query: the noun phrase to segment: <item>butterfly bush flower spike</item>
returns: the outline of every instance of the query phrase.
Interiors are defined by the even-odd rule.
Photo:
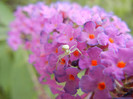
[[[75,3],[60,2],[54,3],[48,6],[41,2],[34,4],[30,4],[26,6],[22,7],[18,7],[14,14],[16,19],[10,24],[10,30],[8,34],[8,38],[7,42],[12,49],[16,51],[20,47],[30,52],[29,59],[29,63],[34,66],[39,75],[39,81],[41,84],[48,85],[54,95],[55,93],[58,99],[108,99],[124,97],[126,95],[117,91],[121,88],[117,88],[118,85],[124,86],[126,80],[133,77],[133,37],[129,34],[130,30],[124,21],[112,13],[107,12],[103,9],[97,6],[91,8],[87,7],[82,7]],[[81,90],[83,94],[79,94],[79,90]]]

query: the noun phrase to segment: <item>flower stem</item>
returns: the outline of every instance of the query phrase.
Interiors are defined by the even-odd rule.
[[[38,80],[37,75],[36,75],[32,65],[30,64],[26,67],[28,67],[28,70],[31,76],[31,78],[34,84],[34,86],[38,95],[39,99],[50,99],[46,94],[44,90],[42,85],[40,84]],[[28,56],[26,59],[26,63],[27,61]],[[26,52],[26,51],[25,50],[25,52]]]

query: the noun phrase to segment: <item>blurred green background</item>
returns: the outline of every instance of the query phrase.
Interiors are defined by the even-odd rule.
[[[11,49],[7,44],[6,40],[8,35],[7,34],[8,30],[9,32],[9,24],[14,18],[13,13],[18,5],[25,5],[31,3],[35,3],[39,1],[35,0],[0,0],[0,99],[38,99],[39,94],[40,95],[39,91],[43,91],[43,89],[37,89],[36,86],[42,86],[36,81],[35,80],[37,79],[35,70],[33,70],[32,66],[28,64],[27,59],[28,56],[27,55],[25,51],[20,49],[14,53]],[[82,6],[87,5],[91,7],[94,5],[98,5],[102,7],[107,11],[111,11],[118,16],[123,20],[126,21],[132,32],[133,30],[133,0],[68,0],[71,2],[76,2],[82,5]],[[47,87],[45,85],[45,94],[51,97],[51,99],[53,99],[55,98]],[[42,1],[49,5],[52,2],[56,2],[56,0],[39,0]],[[62,0],[59,1],[63,1],[63,0]],[[33,82],[34,79],[34,84]]]

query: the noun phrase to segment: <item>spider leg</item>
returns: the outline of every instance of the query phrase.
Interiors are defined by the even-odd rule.
[[[79,49],[77,48],[74,49],[70,52],[72,53],[77,50],[81,55],[83,55]]]
[[[58,56],[59,57],[57,62],[56,64],[56,68],[57,70],[57,66],[59,62],[62,58],[66,56],[66,53],[63,54]]]
[[[76,46],[77,45],[73,45],[70,49],[70,50]]]

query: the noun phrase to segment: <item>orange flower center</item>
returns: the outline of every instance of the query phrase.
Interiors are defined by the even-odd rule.
[[[65,64],[65,59],[62,58],[61,60],[61,64]]]
[[[91,63],[92,66],[97,66],[97,60],[92,60]]]
[[[57,24],[53,25],[56,27],[57,27]]]
[[[45,57],[45,55],[46,54],[42,53],[41,52],[40,57]]]
[[[122,61],[121,61],[117,63],[117,67],[122,68],[124,68],[126,64],[127,63],[125,63]]]
[[[69,76],[69,80],[75,80],[75,78],[71,73]]]
[[[42,29],[44,26],[44,24],[41,24]]]
[[[48,64],[48,61],[45,61],[45,64]]]
[[[58,48],[56,48],[55,53],[58,53]]]
[[[73,55],[77,57],[79,56],[79,50],[78,52],[77,50],[73,52]]]
[[[98,85],[98,89],[100,90],[104,90],[106,87],[105,83],[104,82],[100,82]]]
[[[89,38],[92,39],[96,38],[95,37],[95,35],[93,34],[89,34]]]
[[[73,39],[73,37],[72,37],[68,40],[72,41]]]
[[[109,41],[110,43],[114,43],[114,40],[111,38],[109,38]]]

